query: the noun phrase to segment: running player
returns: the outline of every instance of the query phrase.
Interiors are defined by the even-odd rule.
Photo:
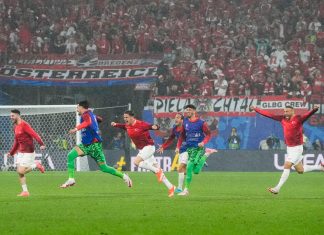
[[[111,174],[123,179],[128,187],[132,187],[132,182],[128,175],[119,171],[114,168],[107,165],[106,162],[102,147],[102,139],[99,133],[98,121],[96,115],[89,109],[89,105],[88,101],[80,101],[77,107],[77,111],[80,116],[81,114],[80,124],[75,127],[75,128],[70,130],[68,134],[73,134],[81,130],[82,139],[81,141],[82,143],[72,149],[68,154],[67,165],[68,169],[68,173],[69,179],[59,187],[66,188],[75,185],[75,180],[74,176],[75,170],[75,159],[79,156],[84,156],[86,155],[92,157],[96,161],[98,166],[102,172]]]
[[[45,169],[39,161],[35,161],[35,149],[33,141],[34,138],[39,144],[42,151],[46,148],[41,138],[26,121],[23,120],[20,115],[20,111],[16,109],[11,110],[10,117],[14,125],[14,142],[12,147],[7,156],[12,156],[17,152],[17,172],[19,176],[19,180],[22,187],[22,192],[16,196],[27,197],[30,195],[27,187],[26,180],[26,174],[30,172],[33,168],[37,167],[41,173],[44,173]]]
[[[135,165],[144,169],[149,170],[156,174],[159,182],[163,182],[167,187],[169,191],[168,192],[168,196],[170,197],[174,196],[175,186],[171,184],[164,174],[162,169],[158,167],[154,155],[155,149],[154,142],[150,135],[149,130],[155,130],[159,129],[159,125],[152,125],[143,121],[135,119],[133,111],[125,111],[123,116],[125,124],[117,123],[113,122],[110,124],[114,127],[120,128],[126,130],[128,135],[135,145],[139,152],[135,159]]]
[[[178,187],[177,187],[175,192],[178,193],[182,192],[182,190],[185,174],[188,158],[188,154],[186,150],[185,142],[183,142],[180,148],[181,149],[176,148],[176,153],[179,154],[178,178]],[[173,141],[176,137],[178,140],[183,131],[183,125],[182,127],[184,117],[182,116],[184,115],[177,113],[174,120],[175,121],[175,125],[173,126],[171,134],[169,138],[161,146],[157,151],[159,153],[163,153],[164,149],[165,149],[170,146]]]
[[[293,106],[286,106],[283,111],[283,115],[275,115],[265,110],[260,109],[254,106],[250,106],[250,110],[255,111],[260,114],[264,116],[280,122],[283,128],[284,134],[284,139],[287,146],[287,157],[284,164],[284,169],[279,182],[276,186],[272,188],[268,188],[268,191],[274,194],[278,194],[281,188],[288,178],[289,176],[291,167],[293,166],[299,174],[316,170],[323,170],[323,164],[314,166],[306,165],[303,166],[302,162],[303,156],[303,123],[320,108],[316,104],[313,109],[302,115],[295,115]]]
[[[206,161],[208,155],[206,155],[204,145],[210,140],[211,136],[210,131],[206,122],[201,119],[197,117],[196,107],[191,104],[184,106],[185,111],[187,115],[183,122],[184,131],[179,139],[177,145],[178,150],[185,140],[188,154],[188,161],[186,173],[186,177],[185,186],[184,190],[177,195],[184,196],[189,195],[189,187],[192,180],[192,173],[199,174]]]

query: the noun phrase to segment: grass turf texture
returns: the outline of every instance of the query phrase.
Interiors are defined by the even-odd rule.
[[[324,174],[319,172],[306,174],[302,176],[293,173],[279,194],[274,196],[267,192],[266,188],[277,183],[281,173],[254,173],[206,172],[194,176],[189,197],[176,196],[172,198],[167,198],[167,190],[162,184],[158,184],[155,176],[150,173],[129,173],[135,186],[130,189],[118,178],[98,172],[84,172],[76,174],[77,185],[67,189],[61,189],[57,187],[66,180],[66,172],[47,172],[43,174],[34,171],[27,176],[28,184],[31,195],[29,198],[19,198],[15,195],[21,190],[18,184],[17,175],[13,172],[0,172],[0,179],[1,190],[0,199],[0,234],[25,234],[96,234],[100,235],[165,234],[292,234],[324,234]],[[177,183],[177,174],[175,172],[166,174],[172,182]]]

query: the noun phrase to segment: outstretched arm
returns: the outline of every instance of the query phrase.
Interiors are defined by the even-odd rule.
[[[111,126],[122,129],[126,130],[126,124],[117,123],[115,122],[111,122]]]
[[[304,122],[311,116],[316,112],[318,111],[319,107],[318,105],[315,105],[314,108],[301,116],[301,121]]]
[[[250,110],[253,111],[254,111],[264,116],[272,119],[277,121],[281,121],[283,118],[283,116],[281,115],[275,115],[269,112],[270,111],[263,110],[254,106],[250,106]]]

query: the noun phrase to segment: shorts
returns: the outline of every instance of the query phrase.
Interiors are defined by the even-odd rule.
[[[193,164],[197,164],[199,163],[201,158],[203,157],[205,153],[205,149],[202,147],[189,147],[191,148],[187,148],[188,156],[188,161],[192,162]]]
[[[179,154],[179,160],[178,158],[179,164],[183,164],[187,165],[188,159],[188,152],[183,152]]]
[[[102,162],[106,163],[105,155],[104,155],[102,147],[102,143],[100,142],[98,142],[87,145],[81,144],[77,146],[82,150],[83,154],[89,156],[94,159],[97,163]]]
[[[148,145],[150,146],[146,146],[138,152],[137,156],[141,157],[144,161],[151,158],[152,157],[154,157],[155,147],[154,145]]]
[[[297,145],[299,146],[295,146],[291,147],[287,146],[287,155],[285,161],[291,162],[292,164],[297,165],[301,160],[302,162],[303,156],[303,145]]]
[[[17,160],[16,164],[23,167],[29,167],[33,168],[35,165],[35,152],[31,153],[24,153],[18,152],[17,156]]]

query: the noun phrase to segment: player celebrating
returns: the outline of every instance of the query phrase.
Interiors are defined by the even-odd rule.
[[[317,111],[319,107],[316,104],[313,109],[302,115],[295,115],[293,106],[286,106],[283,111],[283,115],[274,115],[267,111],[251,106],[249,110],[253,110],[262,115],[280,122],[283,128],[284,134],[284,139],[287,146],[287,157],[284,164],[284,169],[279,182],[278,185],[272,188],[268,188],[268,191],[274,194],[279,194],[280,189],[289,177],[291,167],[293,166],[299,174],[315,170],[323,170],[323,164],[314,166],[306,165],[303,166],[302,162],[303,156],[303,123],[312,115]]]
[[[211,136],[210,131],[206,122],[201,119],[197,117],[196,107],[191,104],[184,106],[188,118],[185,118],[183,122],[184,131],[179,139],[177,145],[178,150],[183,142],[185,140],[188,154],[188,161],[186,173],[185,189],[177,195],[184,196],[189,195],[189,187],[192,180],[192,173],[199,174],[206,161],[208,155],[206,155],[204,147],[206,143],[210,140]]]
[[[44,173],[45,169],[39,161],[35,161],[35,150],[33,140],[34,139],[39,143],[41,151],[45,149],[45,146],[41,138],[26,121],[23,120],[20,115],[20,111],[16,109],[11,110],[10,117],[14,125],[14,142],[12,147],[9,153],[8,152],[8,156],[13,156],[17,151],[17,171],[22,188],[22,192],[16,196],[27,197],[30,195],[27,187],[26,180],[26,174],[30,172],[33,168],[37,167],[41,173]]]
[[[99,130],[97,118],[93,112],[89,109],[89,105],[88,101],[80,101],[77,107],[77,111],[80,116],[81,114],[81,121],[79,125],[69,131],[69,134],[73,134],[80,130],[81,130],[82,139],[81,141],[82,143],[77,146],[68,153],[68,157],[67,162],[69,179],[59,187],[66,188],[74,185],[75,183],[74,175],[75,169],[75,160],[78,156],[82,156],[86,155],[92,157],[97,163],[99,167],[102,172],[111,174],[123,179],[128,186],[128,187],[132,187],[132,182],[128,175],[120,172],[113,168],[107,165],[106,162],[102,147],[102,139],[99,133]]]
[[[184,141],[179,149],[176,149],[176,152],[179,153],[179,157],[178,178],[178,186],[174,192],[178,193],[182,192],[183,183],[187,164],[188,157],[188,153],[186,151],[186,146]],[[159,153],[163,153],[164,149],[165,149],[170,146],[172,142],[175,138],[179,139],[183,131],[183,125],[182,127],[183,121],[183,115],[178,113],[175,117],[175,125],[173,126],[171,134],[169,138],[162,145],[157,151]]]
[[[168,196],[171,197],[174,195],[175,187],[169,181],[164,174],[161,168],[158,168],[154,156],[155,149],[154,142],[150,135],[149,130],[155,130],[159,129],[159,125],[152,125],[143,121],[135,119],[133,111],[125,111],[123,116],[124,118],[125,124],[116,123],[114,122],[111,123],[112,126],[126,130],[128,135],[135,145],[139,152],[135,159],[135,165],[144,169],[149,170],[156,174],[159,182],[163,182],[167,187],[169,189]]]

